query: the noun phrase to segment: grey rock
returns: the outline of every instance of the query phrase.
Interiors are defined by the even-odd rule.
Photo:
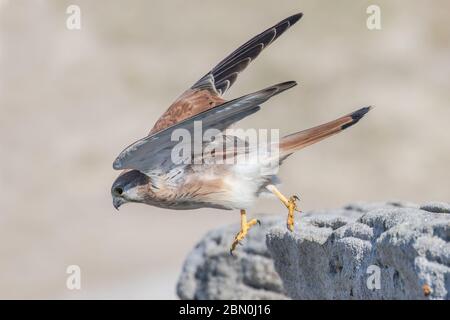
[[[262,227],[255,226],[250,231],[243,245],[238,247],[234,256],[229,255],[229,246],[239,228],[237,224],[216,229],[206,235],[187,257],[177,285],[178,296],[183,299],[303,299],[450,299],[450,204],[439,202],[428,203],[421,206],[407,202],[390,201],[382,203],[354,203],[338,209],[309,211],[296,217],[296,226],[294,232],[287,231],[284,216],[262,218]],[[379,272],[379,283],[375,280]],[[425,288],[430,290],[426,296]]]
[[[440,213],[450,213],[450,205],[449,203],[441,202],[430,202],[423,204],[420,208],[420,209],[431,212]]]
[[[450,299],[450,215],[436,212],[445,212],[449,205],[444,203],[420,206],[408,203],[390,202],[382,204],[352,204],[341,209],[306,215],[300,219],[293,233],[280,226],[274,226],[269,232],[266,239],[268,248],[275,262],[275,267],[283,281],[287,294],[294,299]],[[379,270],[379,290],[374,277]],[[424,288],[430,288],[430,294],[426,296]]]
[[[281,280],[276,271],[266,246],[265,239],[268,229],[279,223],[279,219],[265,218],[260,226],[256,225],[251,228],[242,246],[238,246],[233,256],[229,252],[231,243],[235,235],[239,230],[239,224],[219,228],[208,233],[197,245],[188,256],[184,264],[177,286],[177,294],[182,299],[287,299]]]

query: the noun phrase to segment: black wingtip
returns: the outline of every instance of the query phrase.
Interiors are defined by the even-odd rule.
[[[295,81],[288,81],[281,83],[276,86],[282,87],[284,91],[285,90],[293,87],[297,85],[297,82]]]
[[[372,108],[372,106],[368,106],[360,109],[350,114],[349,116],[351,116],[352,120],[351,122],[344,125],[340,128],[343,130],[355,124],[367,114]]]
[[[296,14],[295,14],[287,18],[287,19],[289,22],[291,26],[297,22],[303,17],[303,13],[301,12]]]
[[[286,82],[280,83],[272,86],[266,89],[267,90],[273,91],[273,95],[276,95],[297,85],[297,82],[295,81],[288,81]]]

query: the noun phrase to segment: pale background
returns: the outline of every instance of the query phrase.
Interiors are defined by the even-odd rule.
[[[448,21],[449,1],[358,1],[201,1],[76,1],[0,0],[0,298],[175,298],[175,284],[184,259],[196,242],[211,228],[238,221],[238,213],[208,209],[177,212],[140,205],[127,205],[117,214],[111,203],[110,186],[118,172],[112,171],[112,161],[125,146],[144,135],[173,99],[231,51],[254,35],[289,15],[302,11],[305,17],[258,58],[239,79],[227,97],[235,97],[281,81],[297,80],[300,85],[268,102],[262,111],[245,120],[243,125],[260,128],[280,128],[286,134],[332,119],[366,105],[377,106],[363,121],[348,131],[307,149],[289,159],[281,170],[284,193],[300,193],[302,209],[337,207],[356,201],[407,200],[418,203],[431,200],[450,200],[449,139],[450,101],[450,29]],[[82,291],[69,291],[65,286],[66,266],[78,264],[82,270]],[[382,31],[369,31],[366,27],[366,6],[376,3],[382,9]],[[82,30],[67,31],[65,10],[69,4],[78,4],[82,11]],[[286,210],[276,200],[264,199],[252,212],[286,215]]]

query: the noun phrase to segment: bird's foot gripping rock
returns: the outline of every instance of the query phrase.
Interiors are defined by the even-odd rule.
[[[299,199],[299,197],[295,195],[294,195],[290,197],[286,206],[287,206],[288,210],[287,224],[287,228],[291,231],[295,230],[294,229],[294,213],[295,211],[300,212],[300,211],[297,206],[297,203],[296,203]]]

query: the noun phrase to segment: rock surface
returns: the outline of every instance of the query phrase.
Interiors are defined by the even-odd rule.
[[[265,218],[261,227],[256,224],[250,231],[242,246],[238,246],[233,256],[229,252],[231,242],[239,229],[239,225],[232,225],[213,230],[206,235],[188,256],[184,264],[182,273],[177,284],[177,294],[182,299],[286,299],[282,282],[274,268],[274,264],[267,249],[265,239],[268,229],[279,223],[279,219],[269,219]]]
[[[312,211],[298,217],[294,232],[286,231],[284,218],[280,216],[262,219],[263,228],[253,227],[243,246],[238,247],[235,256],[229,256],[229,246],[239,225],[223,227],[210,232],[191,253],[185,263],[177,288],[178,295],[184,299],[280,299],[288,297],[295,299],[450,299],[450,204],[439,202],[428,203],[421,206],[402,202],[383,203],[362,203],[352,204],[340,209]]]

